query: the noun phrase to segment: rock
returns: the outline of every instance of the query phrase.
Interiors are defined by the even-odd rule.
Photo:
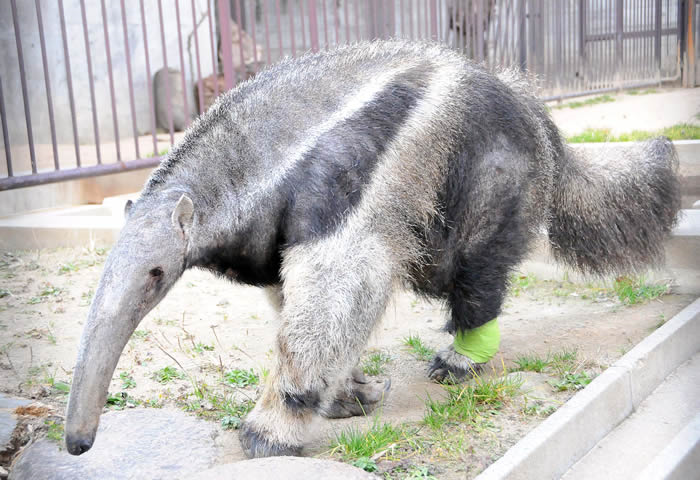
[[[8,471],[4,468],[1,465],[0,467],[0,480],[3,480],[7,478],[8,476]]]
[[[10,480],[100,478],[121,479],[142,478],[157,479],[188,478],[193,474],[205,470],[213,465],[217,453],[213,440],[216,430],[214,424],[197,419],[178,410],[134,409],[104,414],[101,418],[100,426],[93,448],[82,456],[73,456],[67,453],[64,446],[45,438],[25,448],[12,465],[10,475]]]
[[[0,411],[0,453],[4,453],[9,447],[11,442],[12,435],[17,424],[16,418],[13,414],[6,411]]]
[[[192,480],[260,480],[264,479],[287,480],[326,479],[360,480],[377,479],[378,477],[356,467],[335,461],[298,457],[271,457],[249,460],[217,466],[188,478]]]
[[[27,400],[14,398],[0,394],[0,459],[3,461],[9,461],[16,449],[15,441],[13,443],[13,435],[19,421],[13,411],[17,408],[21,408],[31,403]]]

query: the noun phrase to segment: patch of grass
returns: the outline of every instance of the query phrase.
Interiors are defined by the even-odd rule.
[[[121,372],[119,376],[122,381],[122,388],[125,389],[130,389],[136,387],[136,383],[133,377],[126,372]]]
[[[122,410],[129,406],[138,406],[141,402],[134,398],[129,396],[127,392],[122,391],[115,394],[108,394],[105,406],[113,410]]]
[[[658,329],[662,327],[666,322],[666,318],[664,314],[662,314],[659,316],[659,320],[649,329],[653,331]]]
[[[435,354],[435,350],[425,345],[418,335],[410,335],[404,339],[404,345],[409,348],[410,352],[417,358],[424,361],[429,361]]]
[[[224,378],[227,383],[239,387],[245,387],[259,384],[259,376],[251,369],[247,370],[239,369],[228,370],[224,375]]]
[[[521,355],[515,359],[516,366],[511,369],[513,371],[530,371],[539,373],[545,370],[545,369],[550,363],[549,359],[540,357],[535,354],[531,354],[527,355]]]
[[[379,423],[378,418],[376,418],[369,430],[365,431],[352,427],[337,434],[332,446],[331,453],[339,453],[347,460],[366,458],[372,458],[377,454],[386,450],[399,448],[400,446],[408,444],[414,444],[415,440],[411,431],[407,430],[404,426],[396,426],[389,423]]]
[[[161,384],[166,384],[174,380],[179,379],[183,379],[186,377],[184,373],[176,368],[171,366],[167,366],[153,373],[153,378]]]
[[[510,294],[518,298],[522,292],[527,290],[535,284],[537,280],[535,276],[530,274],[515,273],[510,276],[509,281],[509,286]]]
[[[64,435],[64,425],[60,423],[49,420],[45,420],[44,423],[48,428],[46,437],[62,446]]]
[[[12,294],[9,289],[0,288],[0,298],[3,298],[8,296],[12,296]]]
[[[552,354],[548,365],[553,368],[556,373],[561,376],[567,372],[575,370],[577,363],[577,359],[578,353],[576,349],[562,349],[564,350]]]
[[[404,478],[406,480],[418,479],[431,480],[437,480],[437,477],[431,474],[429,468],[425,466],[414,466],[409,470]]]
[[[693,140],[700,139],[700,126],[685,123],[681,123],[670,127],[667,127],[657,131],[643,131],[637,130],[630,132],[621,134],[616,136],[612,134],[610,129],[600,128],[588,128],[581,133],[567,138],[568,143],[586,143],[619,142],[642,141],[661,136],[665,136],[672,140]]]
[[[559,391],[574,390],[579,390],[590,384],[593,379],[584,371],[576,373],[566,373],[557,381],[549,382],[553,387]]]
[[[375,352],[368,355],[364,361],[362,367],[363,372],[368,375],[373,376],[379,375],[385,373],[385,365],[391,361],[391,357],[383,352]]]
[[[205,351],[211,351],[215,350],[213,345],[203,344],[202,342],[198,342],[194,347],[194,351],[200,354],[201,354]]]
[[[520,378],[509,376],[490,378],[476,375],[472,384],[444,384],[443,387],[447,394],[447,399],[436,401],[429,397],[426,402],[427,412],[422,421],[433,430],[437,430],[454,423],[475,423],[482,412],[500,409],[507,401],[518,393],[523,382]]]
[[[60,296],[63,290],[49,283],[45,283],[37,296],[31,297],[27,303],[30,304],[36,304],[41,303],[45,301],[50,298],[56,298]]]
[[[67,262],[65,263],[60,265],[59,269],[58,270],[58,274],[61,275],[73,272],[75,272],[79,271],[80,267],[76,264],[72,262]]]
[[[650,89],[640,90],[632,89],[634,90],[628,90],[626,93],[629,95],[638,96],[650,94],[658,93],[658,90],[654,89]]]
[[[566,103],[552,107],[558,109],[562,109],[569,108],[574,109],[598,104],[615,102],[615,98],[609,95],[603,95],[580,101],[575,101]]]
[[[135,338],[140,340],[144,340],[150,336],[151,332],[150,330],[135,330],[132,335],[132,338]]]
[[[646,283],[643,277],[638,278],[624,277],[618,277],[614,283],[613,288],[619,299],[623,304],[630,305],[641,304],[657,298],[669,292],[670,288],[668,284],[650,284]]]

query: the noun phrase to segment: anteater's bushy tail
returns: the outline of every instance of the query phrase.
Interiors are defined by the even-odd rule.
[[[643,143],[624,145],[603,145],[592,155],[566,147],[565,158],[559,159],[558,175],[555,181],[548,232],[555,258],[586,273],[602,274],[634,272],[663,263],[664,254],[663,241],[667,238],[675,224],[680,205],[680,187],[677,173],[678,159],[673,145],[668,139],[661,137]]]

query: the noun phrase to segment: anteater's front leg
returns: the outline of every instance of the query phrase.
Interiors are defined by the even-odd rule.
[[[314,415],[334,404],[339,392],[344,392],[352,367],[356,364],[374,326],[385,310],[392,283],[392,269],[387,252],[379,241],[371,237],[346,239],[342,237],[310,245],[294,247],[285,256],[283,275],[283,291],[284,299],[281,312],[281,327],[277,337],[277,363],[261,398],[244,423],[240,437],[244,450],[249,457],[280,455],[300,455],[307,428]]]

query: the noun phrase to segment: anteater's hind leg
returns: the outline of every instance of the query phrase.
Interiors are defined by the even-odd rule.
[[[525,256],[529,239],[528,228],[524,220],[518,213],[517,202],[514,198],[509,209],[492,212],[492,218],[500,221],[485,240],[467,249],[457,257],[452,284],[448,285],[447,298],[451,316],[446,329],[455,335],[454,343],[437,353],[429,370],[429,376],[436,381],[459,381],[472,376],[496,353],[500,340],[496,319],[500,312],[503,301],[507,292],[509,272]]]
[[[366,387],[348,388],[347,380],[363,349],[374,326],[385,310],[392,284],[392,270],[387,251],[380,241],[370,235],[356,235],[349,236],[340,235],[328,241],[295,247],[286,253],[283,271],[284,283],[280,330],[277,337],[277,364],[269,378],[262,396],[245,421],[240,434],[242,446],[249,457],[301,454],[307,427],[316,413],[324,412],[341,416],[355,413],[351,406],[344,410],[335,402],[338,398],[348,400],[350,393],[370,391]],[[365,395],[366,407],[371,408],[380,399]],[[377,387],[382,392],[384,385]]]

